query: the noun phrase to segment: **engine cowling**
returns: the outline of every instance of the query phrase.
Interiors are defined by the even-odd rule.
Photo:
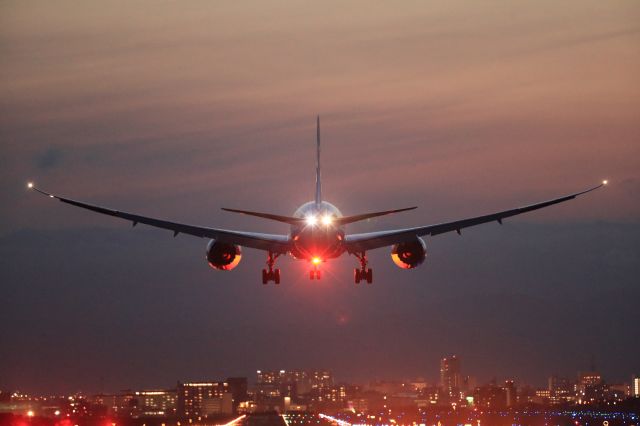
[[[391,253],[391,257],[394,263],[399,267],[403,269],[412,269],[423,263],[426,257],[426,244],[421,238],[417,237],[414,241],[406,242],[393,245]]]
[[[226,271],[234,269],[239,263],[241,259],[241,250],[240,246],[219,242],[215,240],[212,240],[208,243],[207,248],[206,256],[209,264],[213,269]]]

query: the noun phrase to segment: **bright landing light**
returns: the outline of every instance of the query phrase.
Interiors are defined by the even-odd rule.
[[[321,262],[321,258],[317,257],[313,257],[312,259],[312,263],[316,265],[320,264]]]
[[[333,219],[332,218],[330,215],[326,215],[322,217],[322,224],[326,226],[332,225],[331,224]]]
[[[34,184],[32,182],[28,182],[27,185],[27,186],[29,189],[33,188]]]
[[[603,185],[607,185],[608,184],[608,180],[603,180],[602,183]]]
[[[317,217],[313,215],[310,215],[306,217],[306,221],[307,225],[311,226],[315,226],[317,223]]]

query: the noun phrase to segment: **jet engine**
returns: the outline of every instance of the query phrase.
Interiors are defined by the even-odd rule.
[[[208,243],[206,255],[209,265],[214,269],[227,271],[234,269],[239,263],[241,259],[241,250],[240,246],[225,243],[214,240],[212,240]]]
[[[413,241],[401,243],[393,245],[391,253],[391,257],[393,261],[399,268],[406,269],[412,269],[423,263],[426,257],[426,244],[421,238],[417,237]]]

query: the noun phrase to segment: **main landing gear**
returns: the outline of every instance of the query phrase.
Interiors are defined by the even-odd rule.
[[[278,268],[274,269],[275,261],[280,254],[273,254],[272,252],[268,252],[268,258],[266,263],[269,269],[262,269],[262,282],[265,286],[269,281],[273,281],[276,285],[280,284],[280,269]]]
[[[368,284],[371,284],[373,279],[372,271],[371,267],[367,269],[367,260],[365,252],[353,254],[359,259],[360,263],[360,269],[354,269],[354,280],[355,284],[358,284],[365,279]]]

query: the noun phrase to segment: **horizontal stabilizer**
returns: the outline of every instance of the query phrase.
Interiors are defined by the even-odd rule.
[[[377,217],[392,214],[406,211],[416,209],[417,206],[405,208],[392,210],[376,212],[342,217],[335,220],[336,224],[344,225]]]
[[[273,214],[257,212],[242,210],[226,208],[220,208],[225,211],[243,214],[262,218],[294,225],[304,224],[305,220],[301,218],[290,217]]]

